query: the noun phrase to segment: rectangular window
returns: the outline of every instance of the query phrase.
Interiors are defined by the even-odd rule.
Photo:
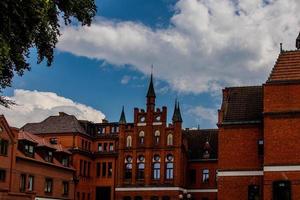
[[[106,164],[104,161],[102,164],[102,177],[105,177],[106,175]]]
[[[96,165],[96,176],[99,177],[100,177],[101,163],[98,162]]]
[[[103,143],[98,143],[98,152],[102,152],[103,151],[102,144]]]
[[[88,150],[91,151],[91,143],[89,141],[88,146]]]
[[[26,174],[21,174],[20,177],[20,192],[25,192],[26,188]]]
[[[83,176],[86,176],[87,175],[86,171],[87,173],[87,161],[84,161],[83,168]]]
[[[24,152],[26,156],[33,157],[34,155],[34,146],[31,144],[25,144],[24,147]]]
[[[53,162],[53,152],[51,151],[47,151],[45,155],[45,161],[49,162]]]
[[[291,183],[290,181],[286,181],[282,180],[284,181],[277,181],[273,182],[273,200],[291,200]]]
[[[189,172],[189,176],[190,184],[195,184],[196,182],[196,170],[194,169],[190,169]]]
[[[52,193],[53,181],[54,180],[50,178],[46,178],[45,181],[45,185],[44,192],[47,193]]]
[[[112,166],[112,162],[109,162],[108,165],[108,177],[111,177],[112,175],[112,170],[113,172]]]
[[[109,151],[114,151],[114,148],[113,143],[109,143]]]
[[[67,196],[69,193],[69,182],[67,181],[63,181],[63,193],[61,193],[65,196]]]
[[[33,191],[34,189],[34,176],[33,175],[29,175],[28,178],[28,191]]]
[[[80,192],[77,192],[77,200],[80,200]]]
[[[0,182],[5,182],[6,178],[6,171],[1,169],[0,170]]]
[[[88,162],[88,166],[87,168],[88,172],[87,170],[87,176],[90,177],[90,170],[91,162]]]
[[[264,142],[262,139],[258,141],[258,153],[260,156],[264,155]]]
[[[82,171],[83,173],[83,160],[80,160],[80,173],[79,171],[80,175],[83,175]]]
[[[208,169],[204,169],[202,172],[202,182],[204,183],[208,183],[209,181],[209,170]]]
[[[0,139],[0,155],[2,155],[6,156],[7,154],[8,145],[8,141],[3,139]]]
[[[248,200],[258,200],[260,199],[259,192],[259,186],[257,185],[249,185],[248,188]]]
[[[81,148],[84,149],[84,140],[82,138],[81,143]]]
[[[88,192],[87,199],[88,200],[92,199],[91,198],[90,192],[89,194]]]
[[[85,193],[83,191],[82,196],[82,200],[85,200]]]

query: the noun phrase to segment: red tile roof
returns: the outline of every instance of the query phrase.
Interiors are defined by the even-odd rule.
[[[273,68],[267,81],[267,83],[274,82],[291,81],[300,80],[300,50],[296,50],[294,51],[284,51],[280,53],[278,58]]]

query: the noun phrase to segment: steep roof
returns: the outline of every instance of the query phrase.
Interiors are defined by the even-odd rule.
[[[225,88],[222,106],[223,113],[223,118],[222,122],[248,122],[259,121],[262,119],[263,105],[263,91],[262,86],[247,86],[245,87],[235,87]]]
[[[274,67],[273,68],[271,72],[267,81],[267,83],[276,82],[285,82],[296,81],[294,80],[300,81],[300,50],[297,50],[293,51],[282,51],[279,55]]]
[[[150,82],[149,85],[147,93],[147,96],[145,97],[156,97],[156,96],[153,84],[153,75],[151,74]]]
[[[43,121],[38,123],[29,123],[24,125],[21,129],[32,133],[73,133],[77,132],[85,134],[87,133],[85,131],[78,121],[75,116],[66,114],[67,113],[59,113],[59,115],[57,116],[51,116],[47,118]]]
[[[218,130],[216,129],[199,129],[195,130],[184,130],[183,133],[184,137],[187,139],[188,145],[188,152],[189,160],[206,160],[203,157],[204,154],[206,149],[206,142],[208,141],[210,147],[209,152],[209,157],[207,158],[206,159],[218,159]]]

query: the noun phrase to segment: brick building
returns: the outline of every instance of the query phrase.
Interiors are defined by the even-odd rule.
[[[0,199],[30,199],[43,200],[48,199],[105,200],[169,200],[182,199],[205,200],[255,200],[264,199],[283,200],[300,199],[300,158],[298,137],[300,120],[300,34],[296,40],[297,50],[289,51],[281,51],[274,67],[266,83],[259,86],[230,87],[223,89],[223,100],[218,115],[218,129],[183,129],[179,102],[175,101],[173,116],[168,120],[167,107],[157,108],[152,75],[146,97],[145,109],[134,108],[133,122],[127,122],[123,107],[118,123],[104,120],[101,124],[77,119],[72,115],[61,112],[56,116],[51,116],[40,122],[26,124],[20,130],[9,127],[3,115],[0,119]]]
[[[258,199],[272,200],[283,200],[300,199],[300,187],[299,187],[300,175],[299,133],[300,115],[300,33],[295,43],[298,50],[286,51],[282,49],[266,83],[261,86],[235,87],[227,88],[223,89],[223,100],[221,108],[219,111],[219,119],[218,123],[219,129],[218,200],[245,199],[254,200]]]
[[[70,165],[69,160],[71,153],[61,145],[56,143],[51,143],[33,134],[15,129],[10,127],[3,116],[0,116],[0,198],[1,200],[36,199],[36,200],[49,199],[74,199],[74,187],[73,176],[75,169]]]

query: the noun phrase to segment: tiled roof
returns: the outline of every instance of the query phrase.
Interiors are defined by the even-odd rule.
[[[39,123],[29,123],[24,125],[21,129],[32,133],[73,133],[77,132],[85,134],[87,133],[85,131],[78,121],[75,116],[66,114],[67,113],[61,113],[57,116],[51,116]]]
[[[285,51],[281,52],[275,64],[274,68],[273,68],[267,81],[267,83],[271,82],[286,81],[291,81],[300,80],[300,50],[296,50],[294,51]]]
[[[224,93],[222,108],[223,114],[223,118],[222,122],[248,122],[259,121],[262,119],[263,105],[263,91],[262,86],[248,86],[244,87],[235,87],[225,88]]]
[[[188,144],[188,150],[189,160],[205,160],[203,157],[204,154],[207,146],[206,142],[208,141],[210,147],[209,150],[209,157],[205,159],[217,159],[218,157],[218,130],[216,129],[198,129],[196,130],[184,130],[183,132],[184,136],[187,140]]]

